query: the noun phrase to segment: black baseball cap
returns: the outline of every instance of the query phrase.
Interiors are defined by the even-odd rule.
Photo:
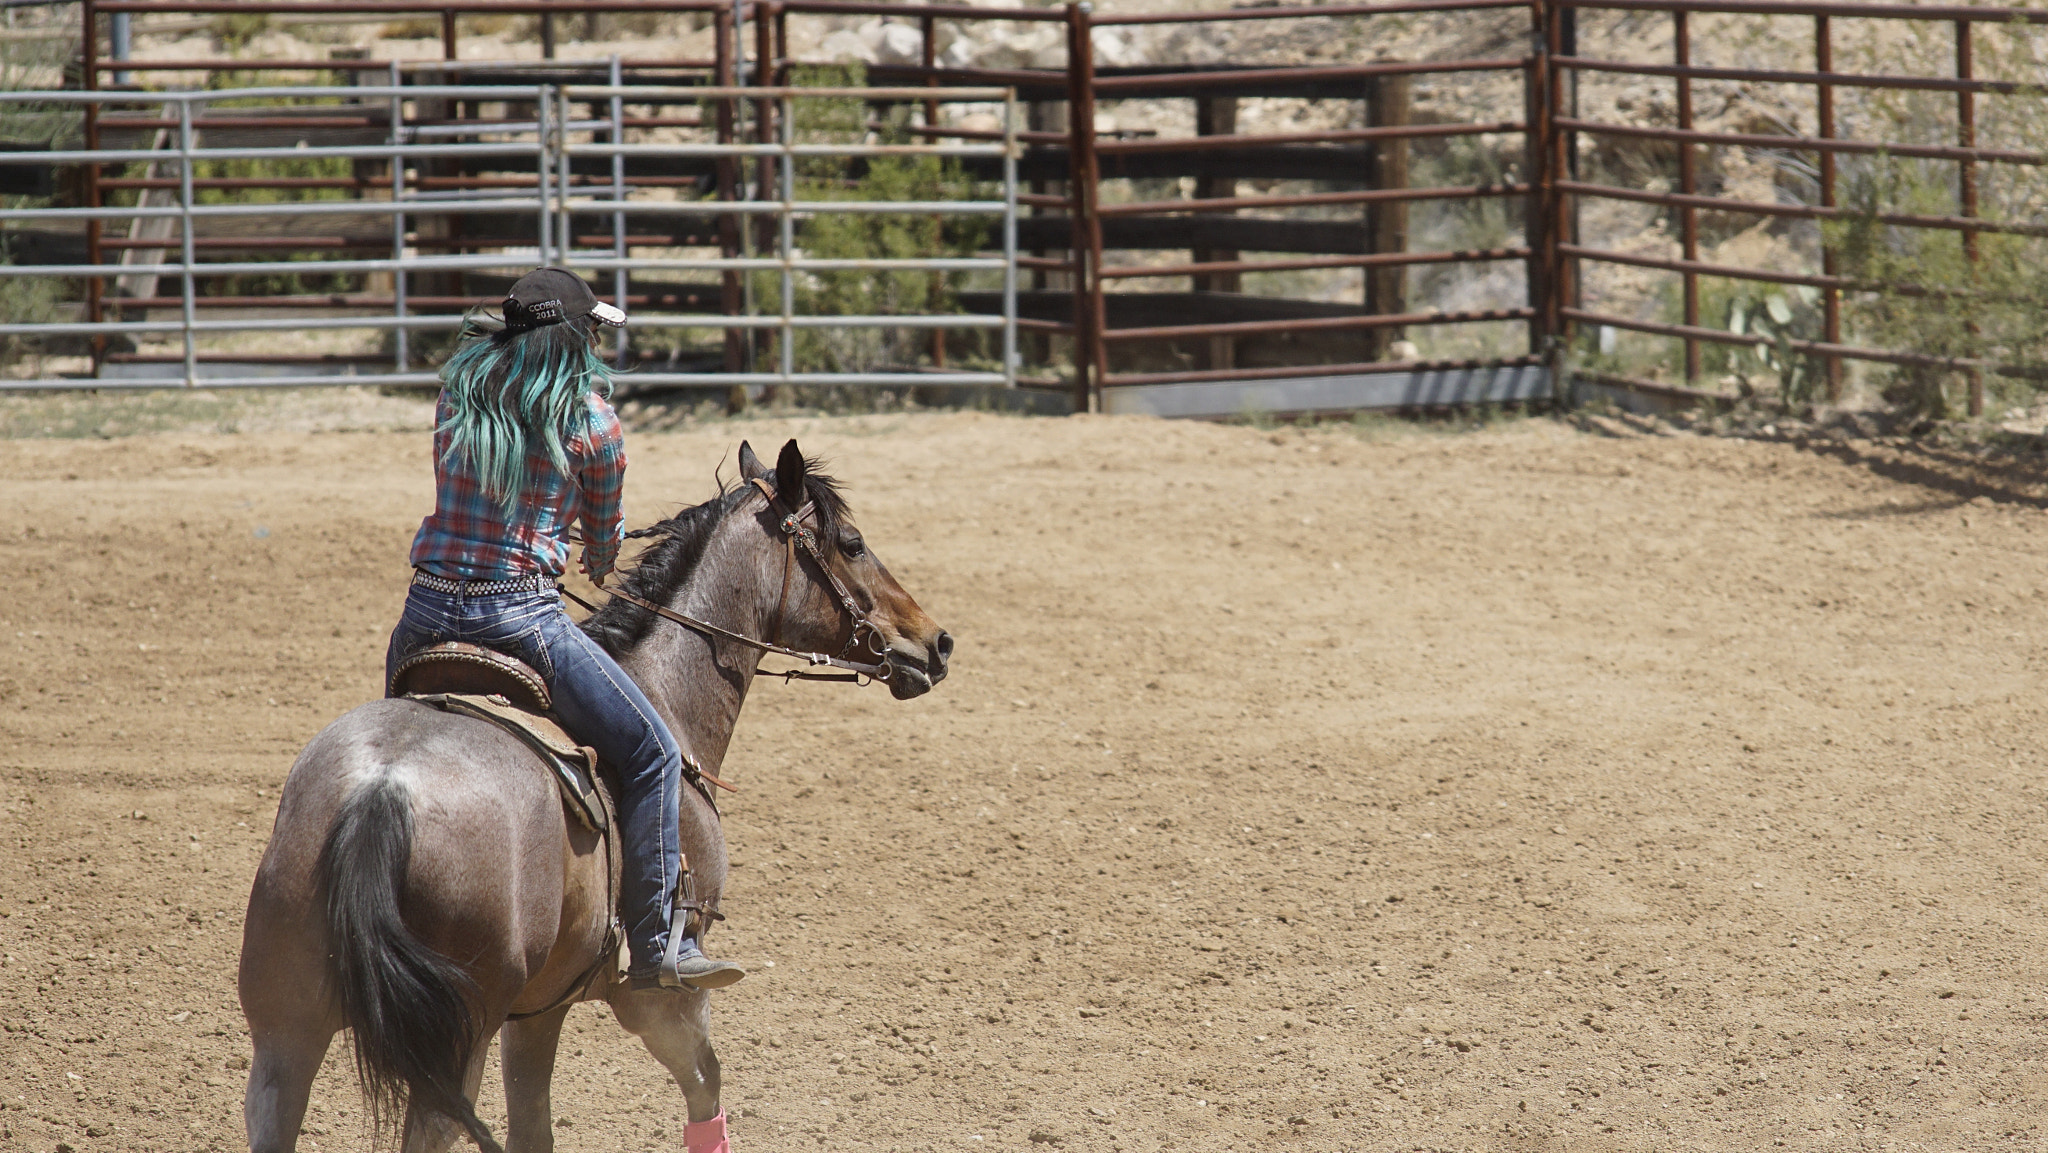
[[[625,313],[618,308],[599,300],[589,285],[579,276],[558,268],[539,268],[521,277],[512,287],[503,304],[504,320],[509,331],[518,332],[574,320],[587,315],[606,325],[622,327],[628,322]]]

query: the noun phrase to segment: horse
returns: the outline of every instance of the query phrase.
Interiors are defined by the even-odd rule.
[[[611,961],[616,850],[569,816],[548,771],[527,744],[494,724],[397,697],[364,704],[331,723],[294,761],[247,907],[237,986],[254,1050],[243,1110],[253,1153],[293,1151],[316,1074],[336,1033],[351,1029],[356,1072],[378,1131],[400,1125],[405,1153],[445,1150],[464,1135],[488,1153],[545,1153],[553,1147],[549,1087],[561,1030],[572,1003],[601,998],[679,1084],[690,1124],[720,1116],[720,1067],[710,1038],[708,994],[700,990],[631,989]],[[764,651],[802,653],[882,678],[899,701],[922,695],[945,677],[953,643],[866,546],[835,483],[789,440],[771,471],[742,443],[739,482],[641,533],[657,537],[581,627],[613,655],[656,706],[695,769],[714,782]],[[708,929],[727,876],[726,848],[708,787],[682,788],[680,827],[696,926]],[[508,1115],[506,1147],[495,1141],[474,1110],[491,1033],[498,1032]],[[858,646],[869,664],[845,659]]]

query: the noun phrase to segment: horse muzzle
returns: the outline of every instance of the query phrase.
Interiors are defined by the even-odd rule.
[[[888,683],[895,699],[908,700],[928,692],[947,675],[953,644],[951,635],[941,630],[929,647],[922,651],[904,646],[892,646],[885,657],[890,671]]]

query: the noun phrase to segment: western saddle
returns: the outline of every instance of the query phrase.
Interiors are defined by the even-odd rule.
[[[464,642],[445,642],[428,646],[404,658],[394,669],[388,691],[389,696],[418,696],[432,694],[462,694],[504,697],[507,703],[528,712],[546,714],[552,707],[547,685],[539,673],[519,659],[491,649]]]

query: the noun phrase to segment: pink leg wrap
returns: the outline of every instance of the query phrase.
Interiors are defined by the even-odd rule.
[[[685,1142],[688,1153],[730,1153],[725,1114],[722,1109],[717,1115],[708,1121],[687,1123],[685,1129]]]

